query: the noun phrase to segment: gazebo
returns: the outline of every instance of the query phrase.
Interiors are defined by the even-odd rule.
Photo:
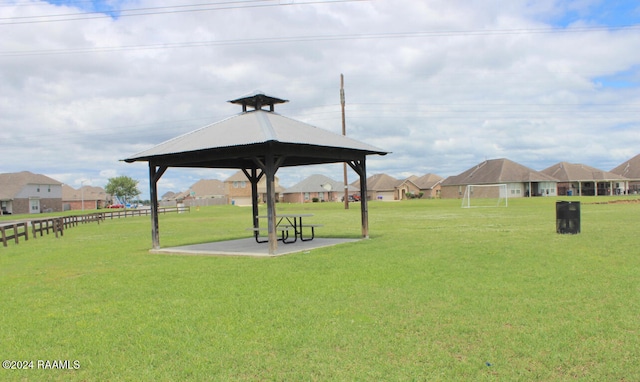
[[[276,172],[283,167],[345,162],[358,174],[360,178],[362,238],[368,238],[368,217],[366,175],[366,155],[385,155],[389,153],[371,145],[282,116],[274,111],[274,105],[289,101],[266,95],[260,91],[228,102],[242,106],[242,113],[169,140],[125,159],[127,163],[148,162],[150,193],[153,249],[160,249],[158,214],[157,182],[169,167],[198,168],[221,168],[242,170],[250,181],[252,188],[253,227],[258,229],[258,183],[262,177],[266,176],[267,231],[268,235],[269,254],[274,255],[277,249],[276,218],[276,206],[274,182]]]

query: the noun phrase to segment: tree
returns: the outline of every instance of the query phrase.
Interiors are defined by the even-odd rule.
[[[137,187],[138,181],[131,178],[127,176],[119,176],[117,177],[108,179],[108,182],[105,188],[106,193],[110,194],[116,197],[125,203],[129,200],[141,194],[140,190]]]

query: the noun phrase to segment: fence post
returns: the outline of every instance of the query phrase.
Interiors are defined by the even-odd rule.
[[[13,234],[16,245],[17,244],[19,243],[18,226],[17,224],[13,224]]]

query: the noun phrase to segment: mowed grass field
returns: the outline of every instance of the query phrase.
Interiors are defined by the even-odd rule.
[[[380,381],[426,380],[431,381],[476,380],[527,381],[535,380],[640,381],[640,203],[604,203],[615,200],[634,201],[631,197],[572,198],[581,201],[581,234],[561,236],[555,232],[555,202],[553,198],[511,199],[508,208],[461,209],[459,200],[423,200],[369,203],[371,239],[274,258],[183,256],[150,254],[150,217],[129,218],[70,228],[58,239],[51,235],[0,249],[0,359],[35,362],[31,370],[0,370],[0,380],[116,381],[121,380],[175,381],[193,380]],[[247,237],[251,219],[251,208],[219,206],[159,217],[162,247]],[[360,207],[354,202],[348,211],[338,202],[298,205],[278,204],[278,212],[311,212],[315,223],[325,224],[316,234],[321,237],[360,237]],[[77,360],[80,367],[74,370],[38,369],[37,360]]]

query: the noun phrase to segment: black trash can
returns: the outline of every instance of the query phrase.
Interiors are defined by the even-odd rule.
[[[558,234],[576,234],[580,233],[580,202],[558,201],[556,204],[556,229]]]

